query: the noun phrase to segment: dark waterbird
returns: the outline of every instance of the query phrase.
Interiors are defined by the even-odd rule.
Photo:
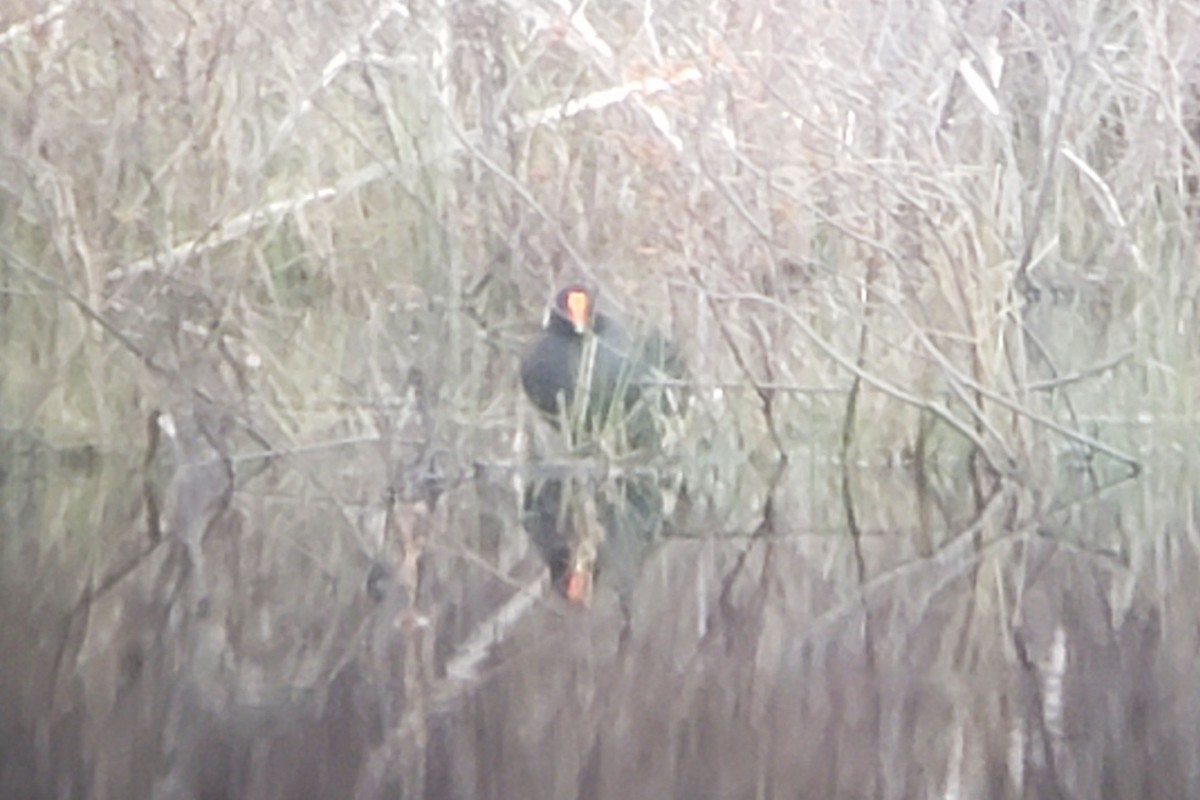
[[[643,557],[662,525],[664,499],[658,476],[649,468],[637,469],[662,450],[664,418],[679,409],[678,377],[683,369],[674,348],[655,332],[632,334],[611,318],[595,310],[595,294],[585,286],[571,285],[559,291],[547,313],[540,337],[529,346],[521,362],[521,383],[530,400],[555,427],[564,430],[576,456],[600,453],[619,461],[630,470],[615,478],[600,479],[569,474],[526,483],[524,525],[548,566],[555,589],[572,603],[589,604],[594,578],[602,572],[626,604]]]

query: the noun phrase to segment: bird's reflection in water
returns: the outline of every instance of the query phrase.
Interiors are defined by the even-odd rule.
[[[651,546],[658,540],[663,524],[664,492],[657,479],[647,476],[595,479],[572,477],[548,478],[538,483],[530,482],[525,488],[523,524],[549,568],[551,582],[556,591],[571,602],[586,605],[590,603],[594,580],[600,580],[617,593],[623,611],[628,617],[632,592],[642,564]]]

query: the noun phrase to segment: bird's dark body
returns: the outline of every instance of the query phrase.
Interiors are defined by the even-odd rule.
[[[522,362],[521,376],[524,389],[536,406],[556,423],[562,413],[574,409],[581,365],[588,337],[594,336],[594,359],[592,364],[588,402],[580,411],[586,415],[585,429],[592,430],[632,409],[639,399],[645,370],[630,338],[620,326],[603,315],[596,315],[591,333],[578,334],[560,317],[552,317],[544,335],[531,346]],[[615,400],[625,407],[614,406]]]
[[[583,416],[582,420],[570,420],[581,430],[593,434],[618,427],[623,438],[622,448],[640,449],[655,444],[658,438],[656,414],[667,403],[640,402],[652,395],[665,397],[664,382],[679,372],[678,357],[656,332],[634,338],[619,324],[604,315],[596,315],[589,333],[580,334],[565,319],[552,314],[543,334],[526,352],[521,365],[521,377],[523,388],[536,407],[555,424],[574,410]],[[576,406],[576,391],[588,337],[594,337],[594,351],[587,404]]]

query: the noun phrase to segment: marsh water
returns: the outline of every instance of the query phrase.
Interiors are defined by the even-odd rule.
[[[1108,426],[1145,465],[1139,477],[1068,448],[1055,463],[1056,484],[1040,493],[997,490],[980,504],[961,465],[917,467],[904,453],[893,464],[843,466],[812,451],[796,450],[777,476],[768,520],[750,485],[728,490],[724,505],[697,503],[643,563],[627,619],[602,579],[591,609],[572,608],[544,590],[540,565],[521,533],[514,482],[502,471],[408,465],[439,478],[438,491],[405,491],[432,481],[398,479],[372,443],[327,448],[290,459],[232,459],[229,471],[195,468],[214,459],[202,448],[175,448],[193,460],[164,468],[144,452],[149,435],[124,452],[55,445],[28,431],[3,435],[0,663],[0,787],[5,797],[918,797],[1183,797],[1200,795],[1196,748],[1197,552],[1196,462],[1183,433],[1157,421]],[[164,480],[191,514],[207,515],[201,534],[167,532],[170,511],[149,511]]]

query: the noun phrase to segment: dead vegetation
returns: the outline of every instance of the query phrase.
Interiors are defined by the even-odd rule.
[[[1195,436],[1200,7],[1195,2],[904,2],[821,4],[291,3],[67,0],[8,3],[0,19],[0,657],[0,794],[17,797],[1200,797],[1195,735],[1197,526],[1189,444]],[[553,286],[579,278],[600,287],[609,312],[657,324],[687,355],[693,408],[654,468],[686,484],[668,537],[641,570],[626,639],[612,593],[577,615],[549,596],[518,520],[518,479],[542,468],[549,437],[519,394],[515,364]]]

